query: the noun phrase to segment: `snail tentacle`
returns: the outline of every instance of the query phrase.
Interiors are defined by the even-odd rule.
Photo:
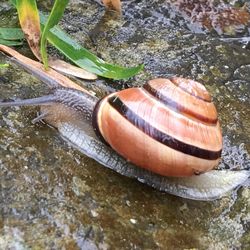
[[[85,119],[91,120],[92,116],[93,110],[98,100],[97,98],[84,92],[74,89],[61,87],[59,88],[55,88],[50,90],[50,94],[35,98],[20,100],[8,102],[0,102],[0,107],[17,106],[38,106],[36,105],[45,106],[52,106],[56,103],[64,105],[82,114]],[[42,112],[42,116],[46,119],[45,113],[47,112]],[[53,111],[49,113],[53,116]]]
[[[57,100],[55,96],[51,94],[52,95],[47,95],[35,98],[20,100],[8,102],[0,102],[0,107],[17,106],[29,106],[46,105],[50,105],[56,101]]]
[[[38,116],[31,121],[33,125],[34,124],[38,123],[44,120],[49,114],[48,112],[43,112],[45,113],[41,113],[39,114],[38,112]]]

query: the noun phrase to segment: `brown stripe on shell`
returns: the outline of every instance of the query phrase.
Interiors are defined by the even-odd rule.
[[[177,113],[147,93],[147,92],[140,88],[133,88],[124,90],[117,93],[118,96],[129,109],[133,110],[136,114],[138,116],[159,130],[175,138],[188,144],[214,151],[217,151],[221,149],[222,141],[221,133],[219,123],[215,125],[208,125],[197,120],[191,119],[185,115]]]
[[[96,104],[93,111],[92,118],[92,123],[93,129],[98,138],[104,143],[107,144],[107,143],[102,134],[100,130],[100,127],[98,123],[98,119],[99,111],[101,104],[105,98],[106,97],[102,98],[96,103]]]
[[[199,120],[199,121],[207,124],[216,125],[218,118],[216,108],[212,102],[205,101],[199,98],[198,99],[194,96],[185,91],[185,92],[180,88],[176,87],[176,85],[171,81],[167,79],[162,79],[158,78],[160,79],[155,79],[150,81],[142,87],[150,94],[173,110],[181,113],[193,119]]]
[[[221,154],[221,150],[215,151],[208,150],[191,145],[181,141],[163,132],[152,126],[147,122],[140,117],[133,111],[126,106],[118,96],[114,95],[108,98],[108,103],[135,126],[145,133],[153,138],[159,142],[165,145],[181,152],[185,154],[191,155],[200,158],[210,160],[215,160],[219,158]]]

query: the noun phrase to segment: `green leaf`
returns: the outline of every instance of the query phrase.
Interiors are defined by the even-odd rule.
[[[24,35],[21,29],[19,28],[0,28],[0,37],[1,39],[10,40],[19,40],[24,39]]]
[[[69,1],[70,0],[56,0],[54,4],[51,12],[47,21],[44,26],[40,44],[40,50],[43,62],[45,66],[45,68],[48,68],[48,58],[46,50],[46,41],[48,36],[49,30],[55,26],[60,20]]]
[[[23,44],[23,42],[21,41],[8,40],[2,39],[0,37],[0,44],[2,44],[8,46],[19,46]]]
[[[23,44],[24,43],[20,40],[24,38],[24,35],[21,29],[19,28],[0,28],[0,44],[2,44],[8,46],[19,46]]]
[[[48,41],[53,45],[75,64],[84,69],[88,71],[103,77],[114,79],[124,79],[132,77],[142,70],[144,66],[143,65],[139,65],[135,67],[128,68],[115,65],[107,63],[93,54],[83,47],[64,32],[56,26],[48,32],[47,37]],[[40,12],[40,20],[42,28],[44,27],[47,19],[47,17]],[[16,7],[16,0],[11,0],[11,1]]]
[[[10,0],[11,3],[15,6],[16,6],[16,0]]]
[[[124,79],[129,78],[135,75],[143,69],[143,64],[135,67],[128,68],[120,66],[107,63],[93,54],[83,47],[64,32],[56,26],[48,32],[47,40],[53,45],[75,64],[84,69],[88,71],[96,74],[103,77],[115,79]],[[42,29],[46,22],[46,16],[40,13],[40,18]]]
[[[6,64],[0,64],[0,68],[5,68],[9,67],[9,64],[5,63]]]

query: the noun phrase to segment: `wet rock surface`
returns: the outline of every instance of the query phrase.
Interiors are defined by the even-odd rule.
[[[32,125],[31,120],[36,116],[37,108],[1,108],[0,113],[0,249],[185,249],[250,249],[250,194],[248,186],[236,190],[230,195],[220,200],[209,202],[190,201],[159,192],[138,182],[119,175],[105,168],[71,148],[60,137],[57,131],[43,124]],[[94,83],[83,83],[95,91],[101,96],[111,88],[119,89],[132,86],[139,86],[149,79],[155,77],[184,76],[203,82],[211,93],[218,108],[224,136],[224,147],[223,158],[220,168],[237,169],[250,169],[249,145],[250,137],[250,80],[249,76],[250,52],[246,43],[231,37],[224,37],[208,33],[194,33],[188,29],[187,21],[178,16],[173,17],[171,11],[163,0],[152,1],[123,1],[123,18],[118,17],[113,13],[104,13],[104,9],[95,1],[84,1],[76,0],[70,2],[61,25],[64,29],[89,49],[107,61],[127,66],[144,63],[146,69],[131,80],[113,81],[101,79]],[[30,75],[8,60],[4,55],[0,54],[0,63],[10,62],[10,67],[0,69],[0,100],[34,97],[46,91],[46,87]],[[16,19],[15,11],[6,0],[0,3],[0,26],[15,25]],[[50,7],[50,1],[39,1],[39,7],[45,10]],[[28,56],[32,56],[26,45],[18,50]],[[105,91],[101,90],[99,85],[106,86]],[[52,48],[51,53],[57,53]]]

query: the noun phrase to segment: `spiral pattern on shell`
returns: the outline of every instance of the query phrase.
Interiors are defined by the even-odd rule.
[[[132,88],[123,90],[109,95],[104,98],[96,105],[93,117],[93,125],[98,135],[102,137],[113,149],[129,161],[140,167],[147,169],[155,173],[166,176],[187,176],[204,172],[211,170],[217,166],[220,158],[222,147],[222,137],[216,109],[209,94],[203,85],[195,81],[177,77],[176,78],[166,79],[161,78],[152,80],[147,83],[141,88]]]

